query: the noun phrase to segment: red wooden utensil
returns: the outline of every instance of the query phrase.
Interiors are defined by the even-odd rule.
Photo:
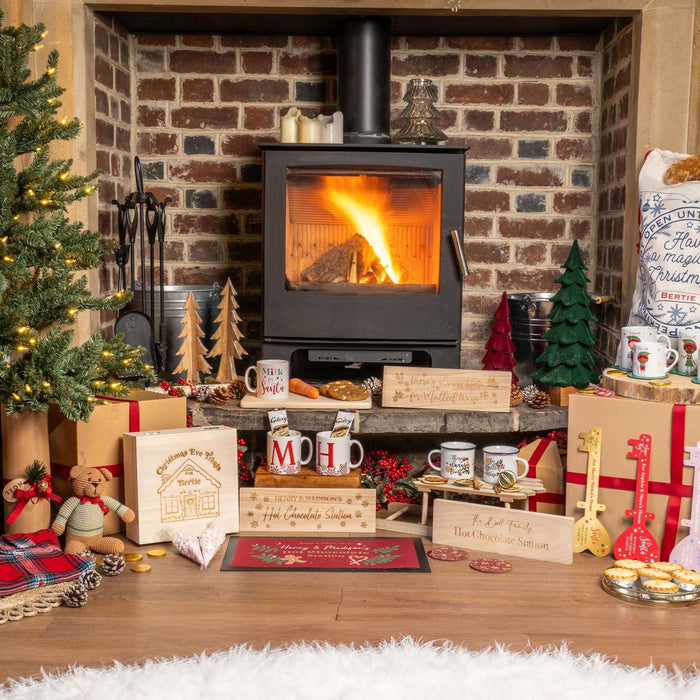
[[[647,511],[646,507],[647,503],[651,445],[651,436],[647,434],[641,434],[638,440],[629,439],[627,443],[633,446],[632,451],[627,454],[627,458],[636,458],[638,462],[635,498],[635,508],[631,510],[626,510],[624,515],[635,518],[633,522],[617,539],[614,546],[614,554],[617,559],[636,559],[648,563],[659,561],[660,555],[659,546],[646,527],[646,521],[655,519],[655,514]]]
[[[680,520],[682,526],[690,527],[690,533],[673,548],[669,557],[670,561],[682,564],[684,568],[700,572],[700,440],[696,446],[685,446],[685,450],[689,453],[690,458],[684,461],[684,465],[694,467],[693,491],[691,509],[691,518]]]

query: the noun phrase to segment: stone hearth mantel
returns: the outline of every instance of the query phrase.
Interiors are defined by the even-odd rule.
[[[542,409],[533,409],[527,406],[511,408],[508,413],[384,408],[375,405],[372,409],[360,411],[359,435],[456,434],[500,434],[542,432],[567,427],[568,408],[550,405]],[[267,412],[261,409],[241,409],[236,400],[220,406],[189,400],[188,405],[195,426],[227,424],[241,431],[265,431],[269,429]],[[305,432],[314,432],[328,429],[336,415],[336,410],[310,410],[290,409],[289,413],[295,429]]]

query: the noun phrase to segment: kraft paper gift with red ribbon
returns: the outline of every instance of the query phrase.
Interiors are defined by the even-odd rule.
[[[187,409],[186,398],[145,391],[134,391],[128,397],[117,399],[100,399],[87,422],[72,421],[65,418],[54,405],[49,409],[49,440],[54,491],[64,498],[74,495],[69,480],[70,469],[77,464],[108,469],[113,477],[108,483],[104,494],[124,503],[123,458],[122,437],[125,432],[144,430],[150,431],[186,427],[187,419]],[[116,514],[111,512],[105,516],[104,527],[105,534],[110,534],[124,530],[124,524]]]
[[[632,524],[632,518],[625,515],[625,510],[634,508],[638,462],[626,456],[633,449],[627,441],[632,438],[636,440],[643,434],[651,435],[650,471],[647,511],[655,514],[655,519],[646,521],[646,526],[661,548],[661,560],[668,560],[673,545],[688,534],[688,529],[679,522],[690,517],[693,476],[693,468],[683,466],[685,445],[695,445],[700,438],[700,406],[647,401],[618,397],[577,394],[571,397],[569,407],[566,488],[566,516],[581,517],[583,511],[576,508],[576,502],[585,500],[588,453],[577,449],[584,442],[577,436],[595,427],[601,428],[600,480],[597,501],[607,507],[598,516],[613,541]]]
[[[564,515],[565,471],[556,441],[546,438],[539,438],[519,449],[519,457],[527,460],[530,466],[527,477],[540,479],[547,492],[537,494],[528,498],[528,510],[538,512],[559,515]]]

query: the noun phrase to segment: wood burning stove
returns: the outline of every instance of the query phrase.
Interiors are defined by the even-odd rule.
[[[462,249],[465,147],[382,144],[263,144],[264,188],[264,258],[263,357],[289,359],[293,366],[324,365],[328,363],[410,364],[445,367],[459,367],[461,326],[461,280],[458,256]]]

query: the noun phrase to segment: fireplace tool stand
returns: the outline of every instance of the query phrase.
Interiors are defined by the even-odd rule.
[[[137,155],[134,159],[136,191],[128,194],[123,202],[112,200],[117,209],[118,235],[119,245],[114,255],[118,268],[118,286],[120,291],[127,290],[127,276],[130,280],[131,301],[120,313],[115,323],[115,333],[122,333],[125,342],[134,347],[144,347],[142,362],[155,366],[158,372],[165,371],[167,350],[167,334],[164,304],[164,270],[165,206],[172,200],[168,196],[161,202],[150,192],[144,192],[141,164]],[[156,243],[158,244],[159,307],[158,340],[155,333],[155,256]],[[140,297],[137,304],[137,290],[140,286]],[[149,287],[147,287],[145,278],[147,270]],[[138,273],[142,282],[137,286]]]

